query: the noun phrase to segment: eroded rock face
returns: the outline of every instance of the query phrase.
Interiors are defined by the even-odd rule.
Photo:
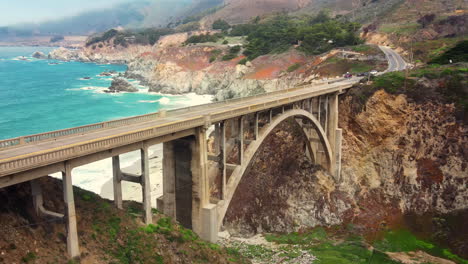
[[[170,94],[196,93],[214,95],[216,100],[223,100],[238,97],[247,96],[294,87],[300,84],[313,82],[318,76],[308,73],[308,69],[314,66],[314,60],[298,52],[293,51],[279,55],[267,55],[241,66],[238,62],[244,58],[240,53],[238,57],[228,61],[222,61],[222,56],[228,51],[228,47],[196,46],[164,45],[159,43],[152,47],[132,45],[126,48],[105,45],[101,48],[86,47],[80,50],[72,50],[60,48],[51,52],[48,58],[67,61],[73,60],[85,62],[114,63],[123,63],[129,65],[125,77],[137,79],[144,85],[148,86],[150,92],[158,92]],[[296,72],[287,72],[288,67],[296,63],[307,65]],[[213,54],[219,54],[214,61],[211,61]],[[168,39],[163,38],[162,43],[170,43]],[[171,35],[165,38],[175,37]],[[176,37],[175,41],[179,41]]]
[[[192,47],[167,47],[157,52],[151,52],[145,53],[131,61],[128,65],[126,77],[138,79],[150,88],[150,91],[175,94],[187,93],[208,94],[215,95],[215,100],[222,100],[245,96],[294,87],[304,82],[304,74],[284,74],[287,68],[296,62],[305,62],[306,58],[302,55],[293,52],[289,54],[280,55],[275,58],[268,56],[264,56],[246,65],[238,65],[239,61],[245,57],[241,56],[230,61],[221,61],[222,54],[218,59],[210,63],[210,59],[214,51],[218,51],[213,47],[194,46]]]
[[[109,86],[108,92],[112,93],[125,92],[138,92],[138,89],[136,88],[130,83],[126,80],[122,78],[116,77],[114,77],[110,87]]]

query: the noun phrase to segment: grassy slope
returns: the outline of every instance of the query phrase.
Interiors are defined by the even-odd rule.
[[[105,200],[94,194],[75,187],[75,199],[78,221],[78,228],[81,253],[81,263],[145,264],[176,263],[249,263],[237,251],[201,241],[193,232],[180,226],[172,220],[157,212],[153,211],[153,219],[154,225],[146,226],[141,223],[142,213],[140,204],[134,202],[124,203],[124,210],[117,210],[111,201]],[[0,263],[79,263],[79,261],[68,262],[66,254],[65,233],[64,224],[36,217],[33,211],[29,188],[29,184],[22,184],[0,190],[0,197],[3,202],[0,206],[0,224],[1,228],[0,243]],[[61,181],[50,178],[42,178],[41,182],[44,189],[44,201],[47,209],[59,212],[63,212]]]

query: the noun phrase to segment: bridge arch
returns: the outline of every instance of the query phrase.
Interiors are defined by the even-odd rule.
[[[315,129],[319,137],[323,147],[327,161],[327,168],[331,173],[333,170],[333,154],[331,146],[326,134],[320,123],[313,114],[301,109],[291,109],[273,118],[273,120],[260,130],[257,140],[252,142],[245,151],[243,156],[242,165],[236,167],[229,179],[226,188],[226,194],[223,201],[218,204],[218,231],[222,224],[232,199],[242,178],[250,166],[255,156],[255,155],[266,139],[277,126],[289,118],[301,118],[310,121]],[[312,143],[309,138],[307,147],[309,151],[312,149]],[[302,127],[306,136],[308,136],[304,127]]]

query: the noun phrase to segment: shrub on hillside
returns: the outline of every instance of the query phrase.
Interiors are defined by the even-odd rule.
[[[214,35],[208,34],[202,34],[200,35],[194,35],[187,39],[185,43],[186,44],[206,43],[209,42],[216,42],[224,36],[221,34],[212,34]]]
[[[464,40],[464,41],[459,42],[456,46],[447,51],[443,54],[435,58],[428,63],[432,64],[446,64],[450,63],[451,60],[453,62],[451,63],[462,62],[468,62],[468,40]]]
[[[321,13],[314,17],[293,17],[285,15],[279,15],[265,22],[251,25],[252,27],[247,39],[249,42],[244,53],[251,60],[255,59],[256,57],[270,53],[280,53],[286,51],[293,45],[300,45],[300,50],[310,54],[320,54],[330,50],[335,47],[360,44],[362,41],[358,35],[360,24],[349,22],[345,22],[330,18],[326,13]]]
[[[213,22],[215,23],[212,24],[212,28],[216,30],[220,30],[225,31],[231,28],[231,26],[225,20],[219,19]]]

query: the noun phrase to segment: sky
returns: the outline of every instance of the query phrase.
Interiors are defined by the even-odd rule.
[[[0,26],[4,26],[21,23],[36,22],[40,22],[77,14],[84,11],[89,10],[114,6],[114,5],[125,2],[129,2],[129,0],[0,0]]]

